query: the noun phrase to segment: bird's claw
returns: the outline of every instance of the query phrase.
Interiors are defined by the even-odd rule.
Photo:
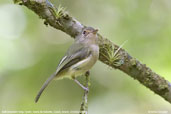
[[[84,91],[89,91],[89,88],[84,87],[84,89],[83,87]]]

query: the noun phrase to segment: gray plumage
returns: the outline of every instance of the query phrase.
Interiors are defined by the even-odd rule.
[[[97,34],[97,30],[94,29],[90,27],[88,27],[84,29],[81,34],[76,37],[75,41],[68,50],[64,57],[61,60],[59,64],[55,73],[49,77],[43,85],[36,97],[35,101],[36,103],[39,99],[42,93],[49,83],[55,78],[55,79],[59,79],[66,78],[75,79],[75,77],[83,74],[91,68],[96,62],[99,56],[99,50]]]

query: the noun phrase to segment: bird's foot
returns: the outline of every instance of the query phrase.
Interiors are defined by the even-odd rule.
[[[78,80],[74,79],[73,79],[78,85],[86,91],[89,91],[89,88],[86,87],[81,84]]]

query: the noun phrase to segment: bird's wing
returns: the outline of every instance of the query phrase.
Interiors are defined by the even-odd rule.
[[[62,58],[57,68],[56,72],[47,79],[41,88],[35,99],[35,102],[39,102],[38,101],[41,95],[44,90],[52,80],[56,77],[57,73],[58,73],[67,68],[71,66],[84,59],[91,54],[88,47],[86,47],[81,44],[73,44],[69,49],[65,56]]]
[[[68,68],[73,65],[89,56],[91,53],[88,47],[86,46],[81,45],[83,44],[75,44],[71,46],[66,54],[66,56],[64,56],[60,62],[60,63],[57,68],[56,73],[58,73],[67,68]]]

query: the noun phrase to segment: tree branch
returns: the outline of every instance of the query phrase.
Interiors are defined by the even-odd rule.
[[[141,63],[137,60],[129,55],[124,49],[120,48],[116,45],[107,39],[103,38],[100,34],[98,34],[99,38],[100,54],[99,60],[115,69],[119,69],[140,82],[142,84],[157,94],[162,97],[167,101],[171,103],[171,83],[170,83],[162,77],[154,72],[148,67],[144,64]],[[56,9],[53,5],[45,0],[14,0],[14,2],[16,2],[20,4],[25,6],[35,12],[40,18],[44,19],[44,23],[64,32],[74,38],[80,33],[85,26],[65,12],[65,11],[60,9]]]
[[[88,95],[89,91],[85,90],[84,89],[84,93],[81,105],[80,109],[80,113],[78,114],[88,114]],[[88,72],[90,71],[86,72],[85,77],[86,75],[86,86],[85,87],[89,89],[90,81],[90,76],[89,78],[90,72]]]

